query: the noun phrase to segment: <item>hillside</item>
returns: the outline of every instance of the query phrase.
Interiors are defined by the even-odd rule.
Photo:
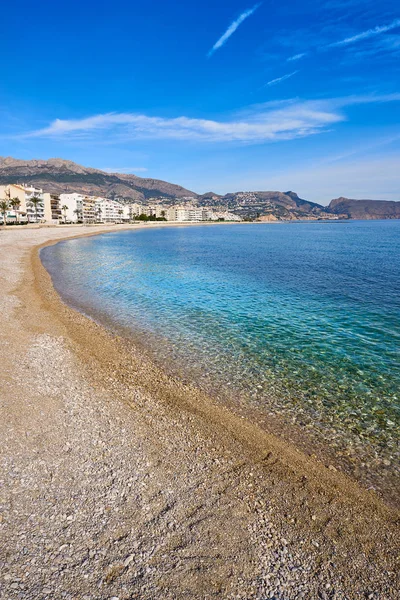
[[[396,219],[400,218],[400,202],[376,200],[358,200],[341,197],[331,201],[328,207],[329,211],[335,214],[342,213],[353,219],[366,219],[370,220],[377,219]]]
[[[160,180],[140,177],[131,174],[109,173],[96,169],[82,166],[71,161],[56,158],[47,160],[21,160],[8,157],[0,158],[0,185],[15,183],[33,184],[53,193],[74,192],[138,202],[144,204],[148,203],[149,198],[162,198],[161,202],[167,205],[188,202],[203,206],[232,212],[244,218],[270,220],[286,220],[347,219],[387,219],[400,218],[400,202],[368,200],[355,200],[342,197],[332,200],[327,207],[301,198],[293,191],[282,192],[278,191],[242,191],[220,195],[210,191],[201,195],[175,184]]]
[[[140,202],[150,197],[164,196],[174,198],[181,198],[187,196],[196,196],[195,193],[180,186],[156,179],[144,178],[129,174],[109,173],[100,170],[82,166],[70,161],[56,158],[47,160],[20,160],[9,157],[5,158],[0,157],[0,186],[11,182],[18,183],[32,184],[53,193],[76,192],[92,195],[111,197],[117,197]]]
[[[243,217],[247,217],[256,218],[263,215],[273,215],[279,219],[292,220],[312,218],[321,218],[325,213],[325,208],[318,204],[302,199],[294,192],[290,191],[286,192],[272,191],[257,191],[253,192],[242,192],[230,193],[223,196],[218,196],[211,193],[198,197],[198,203],[204,206],[213,206],[218,205],[222,208],[236,213]]]

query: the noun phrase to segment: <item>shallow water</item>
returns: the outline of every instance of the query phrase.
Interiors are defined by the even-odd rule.
[[[41,251],[42,260],[52,276],[56,288],[68,303],[88,314],[131,330],[151,351],[156,358],[205,388],[234,396],[269,413],[284,413],[301,427],[317,430],[340,453],[357,454],[367,448],[365,462],[386,468],[395,467],[400,427],[400,221],[355,221],[351,222],[205,226],[128,231],[64,241]]]

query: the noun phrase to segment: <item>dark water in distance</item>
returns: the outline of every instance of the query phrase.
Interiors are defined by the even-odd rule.
[[[145,342],[161,362],[176,364],[201,386],[230,390],[244,401],[274,413],[284,412],[295,422],[318,429],[330,444],[352,454],[368,447],[370,464],[392,465],[399,439],[400,419],[400,221],[354,221],[350,222],[204,226],[127,231],[65,241],[41,251],[42,260],[52,276],[56,288],[67,302],[88,314],[128,328]]]

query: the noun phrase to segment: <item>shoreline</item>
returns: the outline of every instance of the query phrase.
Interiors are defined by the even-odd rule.
[[[111,231],[107,229],[61,236],[32,245],[24,250],[22,279],[15,288],[19,304],[14,310],[19,322],[30,314],[29,336],[45,335],[60,339],[75,359],[78,370],[95,395],[107,398],[107,408],[125,416],[126,421],[139,419],[144,432],[143,444],[158,426],[154,419],[175,424],[173,428],[158,430],[153,452],[161,473],[170,472],[169,485],[178,490],[185,486],[185,479],[175,480],[187,457],[193,468],[209,457],[209,469],[197,472],[196,481],[204,479],[196,495],[203,489],[215,499],[212,512],[218,539],[222,536],[222,545],[216,542],[223,560],[218,566],[223,581],[217,591],[206,575],[191,593],[193,598],[204,598],[212,589],[216,598],[230,597],[224,581],[233,582],[221,569],[228,559],[224,553],[225,535],[247,539],[238,523],[244,521],[257,529],[256,541],[245,546],[239,569],[244,579],[253,582],[240,597],[271,597],[255,595],[254,581],[261,577],[262,568],[255,566],[259,552],[265,557],[277,552],[275,536],[255,524],[270,520],[279,535],[278,547],[288,548],[301,548],[304,554],[301,563],[318,561],[320,567],[307,575],[307,597],[319,597],[321,568],[326,579],[326,598],[358,598],[371,590],[372,598],[396,598],[396,547],[398,528],[398,512],[384,504],[375,494],[364,490],[345,475],[318,462],[287,443],[213,401],[200,391],[171,378],[134,348],[127,349],[124,340],[63,303],[53,286],[49,275],[40,261],[39,249],[67,238],[95,235]],[[225,483],[218,491],[207,489],[207,483],[214,478]],[[218,508],[229,496],[228,522]],[[186,597],[183,588],[176,588],[174,597]],[[332,585],[346,596],[331,595]],[[190,525],[183,519],[183,534]],[[175,439],[178,430],[183,438]],[[233,578],[238,586],[238,573]],[[349,556],[355,564],[349,566]],[[96,598],[110,597],[98,594]],[[279,584],[274,584],[279,593]]]
[[[250,410],[247,417],[234,412],[233,405],[220,404],[202,390],[169,374],[160,366],[156,365],[148,354],[145,358],[133,339],[128,339],[78,310],[65,304],[53,285],[51,277],[40,260],[39,252],[43,245],[33,250],[32,261],[35,278],[39,285],[39,294],[49,299],[53,315],[58,314],[63,308],[69,326],[78,314],[83,318],[81,324],[82,330],[76,338],[78,344],[83,348],[85,335],[90,333],[100,335],[104,346],[101,353],[94,352],[95,360],[100,362],[99,374],[106,367],[102,362],[107,354],[107,377],[111,376],[122,386],[128,385],[125,374],[138,371],[138,364],[131,360],[132,352],[136,355],[137,362],[145,362],[145,367],[139,367],[142,373],[148,369],[157,374],[158,383],[156,387],[150,383],[140,384],[153,395],[165,395],[171,403],[181,409],[190,411],[212,420],[224,429],[228,429],[237,440],[245,441],[256,454],[261,451],[260,458],[264,458],[263,446],[273,447],[282,455],[286,450],[291,461],[294,457],[299,468],[298,455],[299,450],[295,445],[262,428],[249,418]],[[337,472],[340,484],[335,481],[334,485],[351,486],[357,496],[358,490],[369,495],[370,491],[360,486],[356,480],[345,473]],[[319,461],[315,455],[305,455],[301,456],[309,468],[308,461],[325,475],[330,471],[328,480],[332,480],[332,473],[337,470]],[[111,355],[119,368],[110,367]],[[379,502],[383,500],[373,492],[372,496]],[[76,333],[70,330],[69,335],[74,338]],[[89,343],[89,352],[93,352],[94,348]],[[97,380],[97,375],[92,375],[93,380]],[[99,379],[104,382],[104,374]],[[51,242],[44,245],[46,246],[55,244]],[[190,397],[189,404],[185,395]],[[91,234],[84,234],[85,238]],[[258,415],[255,409],[253,414]],[[170,399],[175,394],[176,398]],[[398,509],[398,505],[392,508]]]
[[[398,469],[395,464],[392,469],[385,467],[384,460],[390,458],[393,451],[388,451],[386,456],[379,446],[377,441],[375,447],[370,443],[356,445],[357,440],[346,437],[346,432],[342,432],[342,439],[338,435],[332,440],[336,443],[334,447],[330,445],[331,439],[324,432],[323,425],[307,420],[307,415],[303,415],[303,426],[293,423],[292,414],[273,409],[273,397],[269,396],[272,405],[268,404],[268,395],[265,408],[254,405],[246,395],[238,390],[226,389],[215,381],[207,387],[199,385],[193,373],[185,372],[185,366],[177,361],[164,364],[157,356],[152,346],[146,343],[126,327],[116,324],[110,316],[94,311],[86,311],[76,303],[66,301],[59,292],[55,290],[61,298],[62,303],[67,305],[72,310],[81,314],[119,339],[121,353],[144,355],[151,370],[154,366],[170,379],[182,382],[190,389],[200,393],[202,397],[206,397],[212,402],[232,412],[241,419],[245,419],[257,428],[276,437],[315,460],[323,467],[338,470],[364,489],[374,491],[381,501],[398,510],[400,506],[400,499],[398,485]],[[164,340],[153,339],[155,347]],[[349,444],[352,452],[345,453]],[[353,451],[352,440],[358,449]]]

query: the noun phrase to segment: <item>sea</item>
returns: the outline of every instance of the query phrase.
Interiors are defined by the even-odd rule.
[[[243,411],[247,408],[260,416],[260,422],[275,418],[307,439],[324,444],[349,469],[368,471],[371,488],[375,485],[371,474],[392,475],[399,465],[400,397],[400,220],[348,221],[205,225],[164,228],[154,226],[62,241],[41,250],[41,258],[63,300],[90,317],[135,339],[160,366],[223,401],[236,402]]]

